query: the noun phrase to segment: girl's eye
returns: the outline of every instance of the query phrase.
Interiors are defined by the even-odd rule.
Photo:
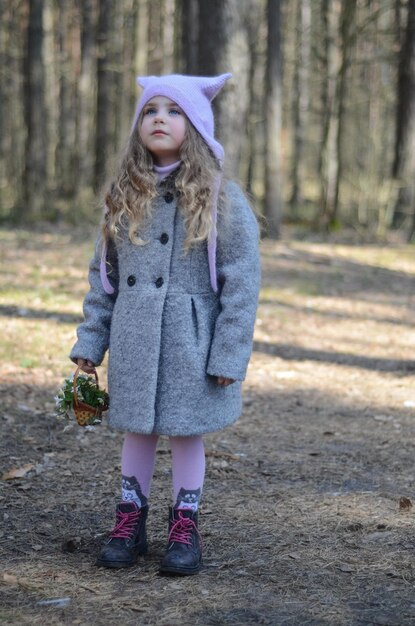
[[[150,107],[144,111],[144,115],[149,115],[149,114],[151,115],[156,113],[156,109],[154,107]]]
[[[177,115],[181,115],[181,111],[179,109],[175,108],[174,109],[170,109],[170,114]]]

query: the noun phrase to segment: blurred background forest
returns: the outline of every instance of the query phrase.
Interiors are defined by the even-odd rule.
[[[278,238],[282,220],[323,231],[349,227],[364,237],[384,239],[393,229],[409,242],[415,235],[415,0],[122,0],[0,0],[0,221],[27,224],[48,220],[77,224],[93,220],[103,183],[107,180],[128,135],[139,90],[134,80],[137,75],[179,72],[189,74],[212,75],[231,70],[233,77],[216,102],[217,132],[226,150],[228,175],[239,179],[253,196],[266,219],[267,235]]]

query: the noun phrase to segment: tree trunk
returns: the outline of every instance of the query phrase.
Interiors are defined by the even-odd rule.
[[[120,128],[121,132],[118,144],[120,146],[124,145],[126,140],[129,135],[132,123],[137,93],[136,74],[134,65],[131,61],[134,57],[135,51],[140,42],[136,40],[137,33],[136,22],[137,24],[138,0],[128,0],[129,1],[123,4],[124,10],[123,22],[124,38],[122,66],[118,69],[121,75],[121,88],[123,96],[122,103],[122,107],[120,113],[121,117]]]
[[[281,41],[281,0],[267,0],[267,20],[268,28],[266,66],[264,106],[265,114],[265,194],[264,211],[267,222],[267,232],[268,236],[275,239],[279,237],[282,217],[282,193],[281,184],[282,180],[281,167],[281,130],[282,108],[282,65],[281,52],[282,48]]]
[[[347,82],[347,74],[351,61],[353,46],[355,38],[355,31],[354,24],[357,0],[345,0],[342,4],[342,9],[340,26],[341,46],[341,62],[336,99],[338,104],[338,117],[336,141],[336,159],[338,164],[335,181],[333,203],[327,216],[329,225],[335,224],[338,218],[339,200],[340,186],[343,176],[344,169],[343,152],[343,144],[345,132],[345,105]]]
[[[94,128],[92,123],[94,111],[94,84],[95,62],[94,54],[95,50],[94,37],[95,22],[94,15],[94,0],[85,0],[81,5],[81,58],[78,91],[77,141],[79,158],[78,179],[78,192],[88,185],[92,185],[93,181],[94,162],[93,160]]]
[[[148,37],[147,60],[147,72],[151,75],[156,75],[163,74],[164,61],[163,56],[163,27],[164,17],[163,13],[164,9],[164,0],[154,0],[149,3],[148,12]]]
[[[214,75],[230,71],[233,75],[223,92],[214,103],[215,123],[218,137],[225,150],[225,168],[227,176],[239,179],[241,155],[246,135],[249,95],[248,79],[249,75],[249,47],[246,23],[251,5],[249,1],[228,0],[224,1],[216,0],[208,3],[200,0],[199,5],[199,33],[204,33],[199,39],[198,62],[198,73],[202,75]]]
[[[25,66],[26,46],[28,23],[28,4],[17,5],[9,0],[8,46],[7,44],[8,61],[5,67],[6,84],[9,97],[2,109],[8,107],[5,116],[7,123],[6,135],[7,139],[6,148],[8,155],[6,166],[6,171],[9,182],[7,190],[7,201],[2,206],[6,216],[11,216],[13,220],[18,220],[25,212],[25,189],[24,176],[26,155],[25,150],[26,137],[25,108],[25,84],[23,78],[22,70]]]
[[[296,54],[292,94],[293,141],[291,177],[292,190],[290,200],[290,205],[293,212],[297,212],[299,206],[302,200],[301,183],[303,166],[302,162],[305,140],[304,135],[306,122],[305,118],[309,103],[308,80],[308,71],[310,59],[310,37],[311,9],[309,0],[297,0],[296,12],[295,43]]]
[[[164,0],[163,12],[162,31],[163,66],[163,73],[170,74],[174,72],[174,44],[175,22],[175,0]]]
[[[59,78],[59,108],[58,131],[58,141],[56,153],[56,169],[59,193],[61,197],[68,198],[73,196],[77,177],[73,171],[76,146],[74,139],[76,135],[76,104],[73,92],[73,78],[71,70],[70,46],[71,28],[70,24],[71,14],[71,6],[66,0],[59,0],[58,11],[58,34],[59,56],[58,64]]]
[[[7,159],[9,151],[9,141],[10,135],[7,131],[10,123],[10,96],[8,86],[8,76],[6,79],[6,75],[8,64],[8,47],[10,44],[8,37],[7,27],[10,21],[10,17],[8,13],[8,4],[7,0],[0,0],[0,14],[2,18],[0,22],[0,67],[3,68],[3,78],[0,82],[0,101],[2,104],[2,111],[0,117],[0,216],[5,215],[5,207],[8,203],[6,197],[7,191]]]
[[[263,128],[262,94],[263,86],[263,75],[262,58],[265,51],[263,44],[264,39],[263,34],[266,28],[264,12],[256,11],[252,11],[251,19],[248,20],[246,25],[249,45],[249,68],[248,75],[249,97],[247,124],[247,159],[245,177],[247,193],[253,194],[256,180],[257,168],[262,166],[261,160],[257,155],[262,154]],[[251,7],[254,9],[254,2]]]
[[[111,161],[118,152],[125,140],[124,132],[127,132],[127,126],[129,121],[127,112],[128,108],[128,92],[125,91],[125,80],[129,73],[129,66],[124,66],[124,52],[129,40],[131,36],[127,29],[127,25],[124,19],[126,14],[130,8],[130,0],[125,0],[122,3],[115,1],[113,8],[113,19],[110,30],[109,37],[109,44],[112,73],[112,92],[113,96],[112,109],[110,113],[113,120],[113,130],[112,135],[113,143],[109,146],[109,161]]]
[[[46,163],[47,157],[46,153],[47,145],[46,131],[45,76],[42,54],[43,42],[43,0],[29,0],[29,18],[27,32],[27,40],[25,66],[25,120],[27,131],[24,178],[25,204],[24,210],[30,219],[37,218],[45,208],[46,190],[47,186],[46,175],[47,170]]]
[[[320,153],[318,159],[318,169],[321,186],[320,193],[320,203],[321,211],[317,218],[317,225],[326,229],[334,211],[338,165],[336,145],[336,139],[338,132],[338,107],[336,97],[337,93],[336,86],[336,79],[338,71],[338,51],[335,43],[336,39],[338,4],[335,0],[337,12],[333,9],[331,0],[322,0],[321,7],[322,46],[321,61],[321,73],[322,77],[320,95],[322,115]]]
[[[394,224],[398,225],[404,218],[406,214],[410,214],[409,240],[415,235],[415,90],[415,0],[408,1],[406,30],[399,56],[396,117],[396,133],[394,157],[392,172],[392,177],[400,181],[400,190],[394,214]]]
[[[199,34],[198,11],[198,0],[178,0],[177,5],[177,11],[180,16],[179,50],[176,55],[181,72],[187,75],[193,75],[197,73],[198,69],[198,48]]]
[[[99,5],[97,36],[98,51],[97,70],[97,95],[95,157],[94,188],[96,192],[102,187],[108,174],[108,152],[114,145],[113,121],[112,116],[113,94],[113,71],[111,67],[111,57],[110,32],[112,27],[114,12],[114,0],[100,0]]]
[[[148,72],[148,45],[149,23],[149,13],[148,2],[145,0],[136,0],[137,3],[136,8],[136,19],[135,42],[135,54],[134,58],[135,74],[143,76]]]
[[[321,190],[322,224],[327,230],[336,223],[338,217],[339,201],[339,191],[344,169],[343,156],[343,147],[345,124],[345,112],[346,82],[348,69],[351,62],[352,46],[354,42],[355,33],[354,24],[356,8],[356,0],[345,0],[341,3],[335,2],[332,7],[330,0],[322,0],[322,20],[324,31],[324,59],[323,63],[326,74],[323,82],[322,99],[324,114],[322,143],[319,164],[322,186]],[[339,50],[333,41],[337,41],[336,32],[338,32],[340,41]],[[339,14],[339,24],[337,28],[337,14]]]

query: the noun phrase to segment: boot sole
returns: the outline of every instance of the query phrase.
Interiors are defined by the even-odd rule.
[[[183,568],[177,567],[161,566],[159,570],[159,574],[167,574],[184,576],[188,576],[198,574],[202,567],[202,561],[197,566],[193,568]]]

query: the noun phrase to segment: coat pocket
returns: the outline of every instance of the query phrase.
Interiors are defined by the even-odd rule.
[[[197,314],[195,302],[193,297],[191,297],[191,311],[192,323],[196,340],[197,343],[199,340],[199,328]]]

